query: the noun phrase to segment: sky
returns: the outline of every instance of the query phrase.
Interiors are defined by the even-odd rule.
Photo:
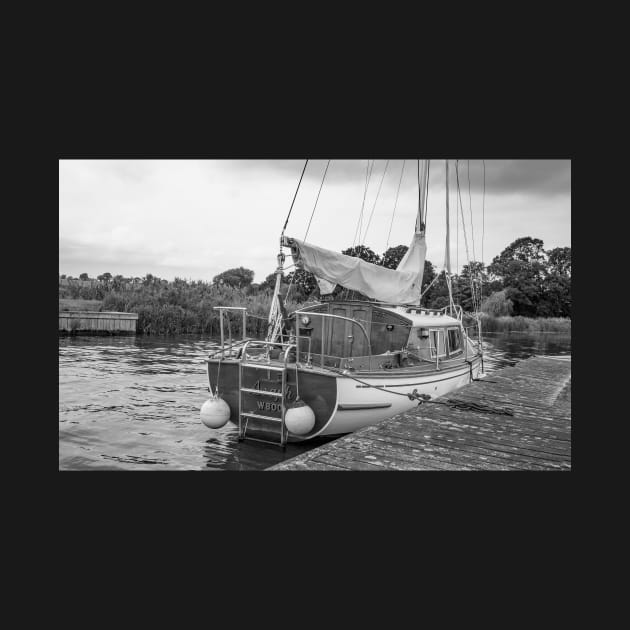
[[[255,272],[254,282],[261,282],[275,270],[279,239],[304,166],[304,160],[59,160],[59,273],[78,277],[83,271],[93,278],[105,272],[143,278],[147,273],[170,280],[176,277],[208,281],[226,269],[243,266]],[[449,161],[452,272],[456,272],[471,259],[488,263],[516,238],[529,236],[543,240],[546,249],[571,245],[571,165],[569,160],[485,160],[485,199],[483,160],[458,160],[461,208],[457,196],[455,160]],[[310,160],[298,191],[285,234],[303,240],[314,209],[307,241],[338,252],[353,245],[362,206],[364,215],[360,241],[381,255],[389,246],[410,245],[418,208],[417,161],[389,160],[375,159],[366,193],[366,172],[371,161],[366,160],[331,160],[322,186],[327,160]],[[446,209],[445,160],[431,160],[427,214],[427,258],[440,270],[444,265]]]

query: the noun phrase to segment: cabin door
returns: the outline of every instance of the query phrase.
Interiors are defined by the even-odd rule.
[[[368,340],[359,326],[347,320],[330,318],[330,330],[328,338],[328,350],[327,354],[338,357],[365,356],[369,353]],[[355,305],[333,305],[330,314],[357,320],[365,329],[369,339],[371,312],[370,307]]]

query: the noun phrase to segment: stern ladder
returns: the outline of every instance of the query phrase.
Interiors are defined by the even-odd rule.
[[[239,442],[246,439],[278,445],[286,449],[288,433],[285,422],[287,395],[287,361],[290,351],[296,348],[295,344],[279,343],[264,341],[247,341],[243,347],[239,363],[238,432]],[[243,404],[243,394],[279,399],[280,411],[280,416],[273,416],[262,413],[246,411]],[[273,391],[266,391],[262,389],[244,386],[245,379],[244,375],[247,371],[267,374],[271,372],[282,375],[279,380],[280,388],[280,393]],[[275,428],[279,428],[278,440],[270,440],[247,435],[248,424],[250,419],[254,419],[270,425]],[[282,346],[284,353],[284,360],[282,365],[272,364],[269,355],[272,346]],[[262,361],[258,362],[247,355],[247,347],[254,344],[265,348],[265,354],[261,355]]]

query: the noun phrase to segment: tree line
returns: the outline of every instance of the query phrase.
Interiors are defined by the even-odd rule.
[[[545,250],[543,241],[529,236],[517,239],[496,256],[488,266],[477,260],[463,266],[460,274],[451,274],[453,297],[467,311],[473,311],[473,292],[482,301],[481,310],[492,316],[510,315],[530,317],[571,317],[571,247],[563,247]],[[437,271],[432,261],[425,261],[422,288],[423,297],[422,304],[428,308],[443,308],[449,304],[448,287],[443,273],[436,279]],[[395,269],[409,248],[404,245],[389,248],[381,256],[363,244],[341,251],[346,255],[358,257],[371,263]],[[320,298],[318,286],[314,275],[304,270],[296,270],[283,277],[284,292],[292,285],[292,296],[299,301]],[[240,288],[249,287],[254,291],[273,290],[275,283],[275,273],[270,273],[260,285],[253,284],[253,271],[242,268],[231,269],[216,276],[213,281]],[[364,296],[337,286],[333,297],[368,299]]]
[[[211,282],[187,280],[179,277],[169,281],[147,273],[143,278],[127,278],[106,273],[98,275],[98,286],[67,285],[59,288],[60,297],[102,300],[102,310],[139,312],[138,332],[152,332],[164,334],[175,334],[187,332],[217,333],[218,315],[212,308],[219,305],[245,305],[252,317],[247,326],[257,333],[264,328],[275,283],[275,273],[270,273],[260,284],[254,283],[254,271],[240,266],[217,274]],[[473,311],[473,290],[483,298],[481,310],[492,316],[509,315],[529,317],[571,317],[571,247],[545,250],[542,240],[524,236],[510,244],[487,267],[481,262],[473,261],[463,267],[460,273],[452,276],[452,288],[455,300],[467,311]],[[283,276],[281,288],[289,307],[320,299],[319,289],[314,276],[303,270],[295,270]],[[442,308],[448,305],[448,288],[443,274],[438,275],[435,266],[427,260],[424,267],[422,305],[431,308]],[[369,262],[395,269],[408,248],[403,245],[392,247],[379,255],[364,244],[341,251],[347,255],[359,257]],[[334,298],[367,299],[359,294],[336,286]],[[81,274],[80,279],[89,280],[88,274]]]

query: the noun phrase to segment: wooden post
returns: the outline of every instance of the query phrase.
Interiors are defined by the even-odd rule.
[[[221,347],[222,359],[224,356],[224,336],[223,315],[223,310],[219,308],[220,320],[220,329]]]

